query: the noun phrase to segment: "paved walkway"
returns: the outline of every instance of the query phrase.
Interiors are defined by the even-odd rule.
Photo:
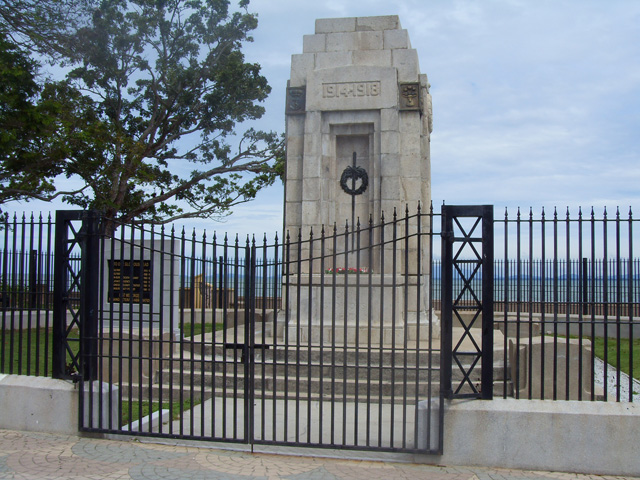
[[[135,440],[119,441],[40,433],[0,430],[0,479],[132,479],[136,480],[191,479],[248,480],[252,479],[323,480],[361,479],[366,480],[393,480],[416,479],[460,480],[595,479],[621,479],[626,477],[606,477],[544,472],[462,467],[443,467],[385,461],[350,460],[265,454],[255,454],[202,447],[142,443]]]

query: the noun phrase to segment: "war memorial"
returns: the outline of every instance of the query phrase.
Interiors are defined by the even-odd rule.
[[[634,220],[596,219],[559,224],[558,220],[497,220],[490,205],[431,207],[431,137],[433,118],[429,80],[418,64],[418,56],[397,16],[317,19],[314,32],[302,38],[302,53],[292,54],[290,78],[286,86],[286,161],[283,230],[275,239],[192,236],[121,224],[110,239],[96,233],[96,213],[59,212],[56,230],[51,306],[42,301],[44,288],[34,281],[22,300],[5,293],[2,305],[2,332],[42,326],[53,330],[53,376],[0,375],[0,404],[5,412],[0,428],[28,430],[48,429],[67,434],[79,431],[111,438],[210,443],[261,452],[382,458],[428,463],[629,475],[640,471],[637,449],[640,415],[633,391],[638,381],[595,355],[595,338],[619,345],[640,336],[638,287],[632,259],[597,248],[595,239],[616,232],[618,246],[630,239]],[[518,257],[516,263],[494,261],[494,252],[528,241],[541,232],[563,229],[552,241],[572,237],[579,245],[580,259]],[[615,389],[596,379],[595,371],[618,377]],[[149,407],[149,413],[132,419],[128,412]],[[505,245],[492,242],[502,228]]]

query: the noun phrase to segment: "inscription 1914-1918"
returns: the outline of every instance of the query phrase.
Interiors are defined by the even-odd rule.
[[[372,81],[368,82],[358,82],[338,83],[322,84],[324,98],[342,98],[357,97],[376,96],[380,95],[380,81]]]
[[[109,302],[116,303],[140,303],[147,304],[151,302],[151,264],[150,260],[119,260],[113,259],[109,261],[110,284],[109,287]]]

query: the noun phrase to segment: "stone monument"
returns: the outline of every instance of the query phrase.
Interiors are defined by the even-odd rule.
[[[426,209],[430,203],[430,166],[429,145],[432,126],[431,101],[427,76],[420,73],[417,52],[411,48],[407,30],[402,29],[398,16],[316,19],[315,34],[304,36],[303,53],[292,56],[291,77],[288,83],[286,101],[286,134],[287,142],[284,222],[285,231],[295,239],[299,231],[304,239],[312,230],[317,237],[322,230],[357,228],[358,222],[364,226],[392,218],[395,208],[404,214],[406,207],[415,212],[419,204]],[[309,296],[325,299],[323,303],[340,302],[338,295],[334,298],[330,292],[320,295],[319,262],[300,262],[299,278],[292,276],[284,280],[283,292],[304,289],[302,312],[291,311],[287,325],[294,327],[296,322],[306,329],[319,318],[320,300],[307,302]],[[379,262],[382,246],[370,249],[359,261],[359,266],[374,272],[366,281],[380,284],[381,276],[399,274],[417,266],[406,265],[403,254],[395,264]],[[368,323],[361,328],[373,329],[391,313],[370,311],[366,305],[351,305],[350,310],[360,310],[360,323],[366,316]],[[349,258],[328,245],[324,253],[325,259],[338,259],[330,268],[349,268]],[[408,247],[413,255],[420,249],[426,255],[427,241],[416,242]],[[352,322],[351,314],[346,312],[336,321],[348,326]],[[397,310],[398,317],[406,318],[412,312],[405,312],[403,306],[384,307]],[[308,252],[309,244],[305,243],[301,250],[302,259]],[[360,249],[367,248],[367,239],[363,237]],[[345,280],[345,286],[355,280]]]

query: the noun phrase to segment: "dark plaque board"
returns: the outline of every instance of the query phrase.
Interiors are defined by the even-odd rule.
[[[150,260],[121,260],[111,259],[109,262],[110,283],[109,294],[109,302],[116,303],[140,303],[147,304],[151,303],[151,285],[152,281],[151,264]]]

